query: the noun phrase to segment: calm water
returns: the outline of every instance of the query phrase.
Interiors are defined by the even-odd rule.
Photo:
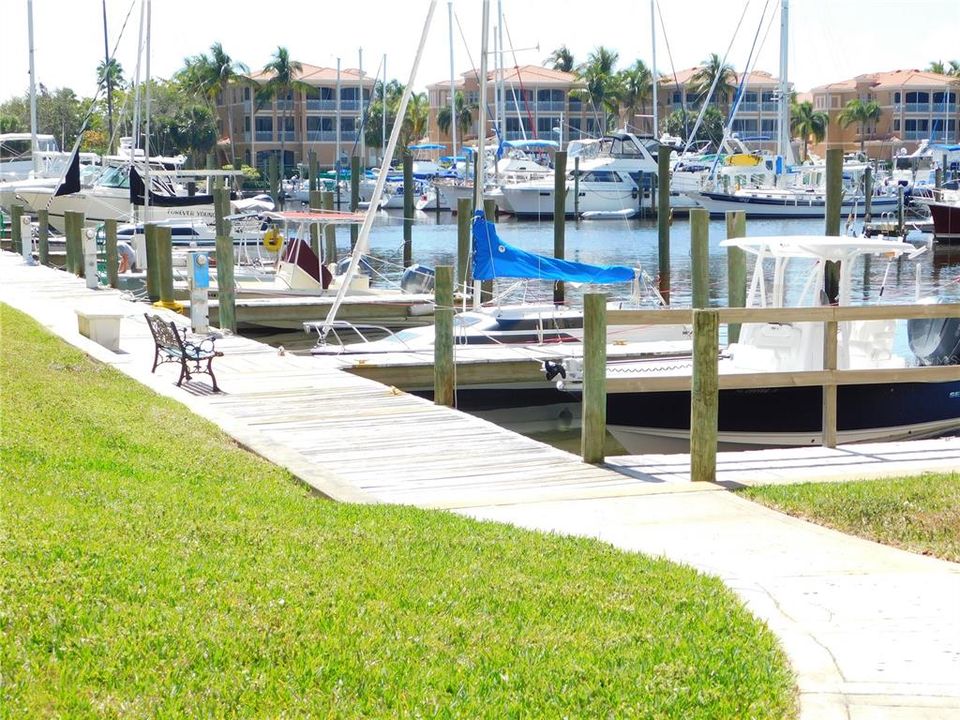
[[[912,303],[919,292],[920,297],[937,296],[952,302],[960,302],[960,246],[934,245],[929,235],[913,232],[906,240],[927,250],[912,260],[905,258],[890,261],[876,257],[860,260],[851,272],[854,303],[877,303],[882,285],[884,302]],[[594,264],[624,264],[641,267],[653,279],[658,271],[656,220],[599,220],[567,223],[565,238],[567,259]],[[439,265],[456,265],[456,223],[451,213],[418,212],[413,230],[413,261],[432,267]],[[578,419],[562,408],[547,411],[543,417],[527,418],[515,424],[498,416],[497,421],[516,430],[576,452],[579,442]],[[381,212],[370,235],[370,254],[382,261],[382,273],[394,279],[399,275],[402,256],[402,217],[397,211]],[[671,306],[688,308],[691,300],[690,261],[690,228],[688,219],[678,218],[671,227]],[[502,239],[525,250],[550,255],[553,251],[553,221],[518,221],[508,216],[499,221],[496,229]],[[710,245],[711,305],[726,305],[726,251],[718,244],[727,236],[724,220],[710,221]],[[814,235],[823,233],[823,220],[747,220],[748,236],[777,235]],[[307,352],[314,341],[302,333],[289,333],[261,338],[297,352]],[[527,300],[552,297],[551,283],[534,283],[526,285]],[[798,293],[806,277],[799,267],[787,276],[788,293]],[[631,288],[624,286],[606,286],[601,289],[615,297],[628,297]],[[349,247],[349,230],[338,229],[338,247],[343,255]],[[568,298],[575,302],[584,288],[567,287]],[[906,350],[904,322],[896,344],[901,352]]]

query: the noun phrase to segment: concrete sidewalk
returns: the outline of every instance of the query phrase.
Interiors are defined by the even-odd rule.
[[[426,484],[421,472],[372,484],[364,480],[376,455],[400,453],[401,449],[376,449],[388,431],[352,433],[320,410],[352,406],[371,423],[386,403],[422,417],[424,401],[388,392],[375,384],[275,350],[243,338],[225,338],[219,383],[231,390],[221,397],[198,393],[206,379],[182,389],[173,385],[176,369],[149,374],[153,346],[142,318],[143,305],[125,306],[121,353],[112,353],[78,334],[74,307],[124,303],[115,292],[85,290],[82,281],[48,269],[23,267],[16,255],[0,252],[0,300],[23,310],[70,343],[214,421],[239,440],[336,498],[370,502],[406,502],[430,507],[447,506],[469,516],[511,523],[531,529],[593,537],[627,550],[665,556],[722,578],[780,638],[797,675],[803,719],[960,718],[960,566],[875,544],[791,518],[741,499],[716,485],[695,486],[688,481],[689,459],[684,455],[613,458],[603,467],[582,466],[573,457],[496,428],[490,442],[520,444],[532,463],[545,466],[541,479],[535,467],[513,469],[524,476],[522,483],[473,470],[470,477],[454,478],[454,471],[436,464],[436,479]],[[723,486],[813,479],[836,480],[960,468],[960,438],[901,443],[720,454],[719,478]],[[310,446],[294,446],[263,424],[262,407],[267,396],[281,419],[298,425],[321,421],[328,435],[326,456]],[[439,425],[483,423],[447,409],[434,408]],[[464,464],[446,450],[455,471],[462,474]],[[558,469],[575,466],[576,477],[565,478]],[[398,425],[389,415],[381,419],[383,428]]]

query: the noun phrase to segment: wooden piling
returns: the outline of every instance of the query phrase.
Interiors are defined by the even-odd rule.
[[[457,274],[455,280],[455,287],[463,287],[465,292],[469,292],[469,280],[468,276],[471,247],[470,246],[470,231],[472,219],[471,207],[472,201],[468,198],[459,198],[457,205]]]
[[[147,268],[146,269],[146,281],[148,299],[150,303],[157,303],[160,299],[160,292],[159,288],[160,282],[158,249],[157,238],[157,226],[153,223],[146,223],[144,226]]]
[[[119,285],[119,261],[117,245],[117,223],[116,219],[106,219],[104,222],[105,256],[106,270],[109,288],[117,288]]]
[[[275,206],[279,209],[283,209],[284,204],[281,194],[281,180],[279,177],[278,158],[274,155],[269,158],[268,165],[268,181],[269,191]]]
[[[583,377],[582,408],[581,456],[584,462],[594,464],[603,463],[606,431],[606,293],[588,293],[583,296],[584,306]]]
[[[219,328],[236,333],[236,319],[235,306],[236,294],[234,278],[234,247],[232,239],[229,235],[217,235],[216,240],[217,276],[219,319]]]
[[[332,224],[328,224],[324,229],[325,240],[323,260],[325,264],[333,263],[337,263],[336,230],[336,226]],[[334,202],[334,192],[321,192],[321,205],[323,210],[333,210]]]
[[[360,157],[354,154],[351,158],[351,176],[350,180],[351,192],[350,208],[351,212],[356,212],[359,207],[359,187],[361,171],[360,168]],[[360,228],[355,224],[350,224],[350,233],[351,251],[356,245]]]
[[[74,263],[73,254],[74,250],[73,243],[73,220],[74,218],[73,211],[65,211],[63,220],[64,224],[64,270],[69,273],[74,272]]]
[[[942,166],[935,169],[935,189],[941,189],[943,184],[943,170]]]
[[[487,221],[496,223],[496,203],[494,199],[487,197],[484,201],[484,214]],[[481,301],[488,301],[492,299],[494,294],[494,280],[481,280]]]
[[[316,223],[310,223],[310,240],[311,248],[318,258],[322,257],[320,247],[320,226]],[[316,211],[322,209],[322,202],[321,193],[317,190],[309,190],[309,207],[311,211]]]
[[[455,403],[455,381],[453,321],[454,322],[453,266],[437,266],[435,273],[435,298],[434,321],[435,325],[434,362],[435,369],[434,380],[434,403],[452,408]]]
[[[898,185],[897,217],[897,234],[900,238],[904,236],[904,226],[905,222],[904,209],[905,204],[904,201],[904,185]]]
[[[554,257],[558,259],[565,259],[565,223],[566,191],[566,163],[567,155],[565,151],[556,151],[554,158]],[[555,281],[554,288],[554,304],[561,304],[565,303],[565,289],[563,281]]]
[[[719,322],[718,310],[713,309],[694,309],[693,314],[694,344],[693,349],[693,370],[691,394],[690,441],[690,472],[692,481],[713,482],[716,478],[716,460],[718,433],[718,413],[719,399],[718,366]]]
[[[46,208],[38,210],[38,258],[40,264],[45,266],[49,265],[49,224],[48,211]]]
[[[308,153],[308,192],[319,191],[319,166],[316,151],[310,150]]]
[[[412,233],[414,209],[413,194],[414,188],[412,166],[412,156],[408,151],[404,151],[402,159],[403,175],[403,263],[404,269],[412,264]]]
[[[692,278],[692,308],[705,308],[709,306],[709,211],[703,208],[692,208],[690,214]]]
[[[11,206],[11,219],[10,234],[12,246],[12,251],[17,254],[21,254],[23,241],[21,229],[21,219],[24,213],[24,207],[18,203]]]
[[[830,448],[836,447],[837,441],[837,385],[833,383],[825,383],[822,388],[822,446]],[[824,322],[823,365],[823,370],[837,370],[838,339],[837,335],[838,323],[834,321]]]
[[[67,270],[80,277],[84,277],[83,238],[85,216],[83,212],[66,211],[64,215],[66,228],[66,245],[68,252],[67,256],[68,264]],[[70,217],[69,224],[66,220],[68,213]]]
[[[172,309],[181,307],[176,301],[174,295],[171,228],[167,226],[157,226],[155,230],[155,237],[158,283],[160,298],[159,302],[161,306]]]
[[[864,200],[865,204],[864,211],[864,221],[867,223],[871,222],[872,218],[873,177],[872,167],[868,165],[865,169],[864,176]]]
[[[746,297],[746,253],[741,247],[727,247],[728,295],[728,307],[745,307]],[[726,214],[726,230],[728,239],[741,238],[746,237],[746,213],[742,211],[728,212]],[[738,342],[741,328],[740,323],[730,323],[728,327],[728,343]]]
[[[670,304],[670,197],[669,193],[670,179],[670,150],[663,145],[658,150],[658,207],[657,211],[658,233],[658,259],[659,291],[665,302]]]
[[[842,183],[843,149],[839,148],[832,148],[827,150],[826,164],[827,174],[826,184],[825,223],[825,235],[832,236],[840,236],[840,230],[842,199],[843,194]],[[840,268],[837,262],[827,261],[825,268],[824,290],[831,303],[836,303],[839,295],[839,286]]]
[[[220,187],[213,190],[214,199],[215,221],[215,229],[216,235],[230,236],[230,221],[226,219],[229,214],[230,203],[229,194],[229,189]]]

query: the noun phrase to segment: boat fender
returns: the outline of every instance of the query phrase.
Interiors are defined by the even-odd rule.
[[[276,227],[268,229],[263,238],[263,244],[266,249],[272,252],[278,252],[282,244],[282,234]]]

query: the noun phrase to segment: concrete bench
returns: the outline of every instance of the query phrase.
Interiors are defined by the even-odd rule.
[[[88,338],[114,352],[119,352],[120,323],[125,314],[113,310],[99,309],[75,309],[78,320],[78,326],[80,334]]]

